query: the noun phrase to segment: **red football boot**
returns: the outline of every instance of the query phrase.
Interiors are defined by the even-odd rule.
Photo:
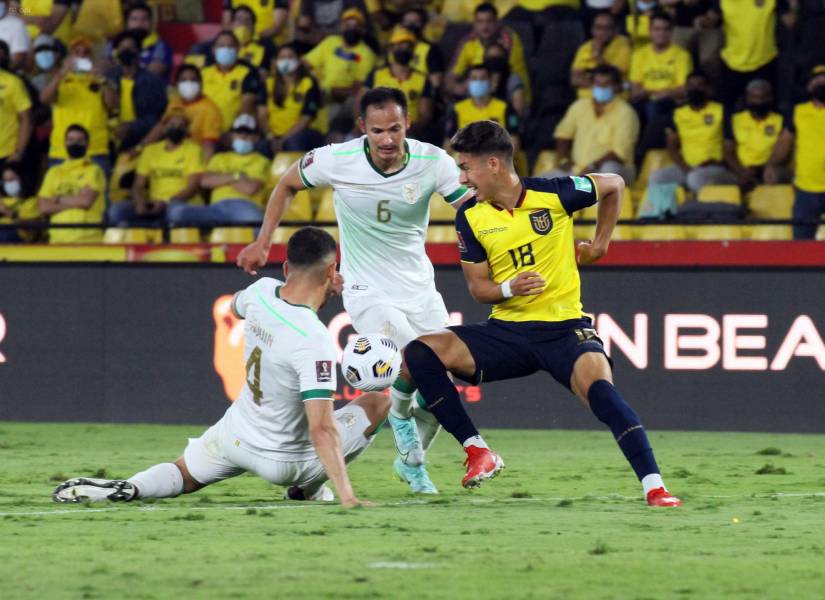
[[[474,488],[480,486],[482,482],[495,477],[504,466],[503,461],[499,455],[486,448],[482,448],[472,445],[465,448],[467,458],[464,463],[467,468],[466,473],[462,481],[462,486],[466,488]]]
[[[664,487],[658,487],[649,491],[647,495],[647,503],[649,506],[664,507],[677,507],[682,505],[682,501],[676,497],[671,495]]]

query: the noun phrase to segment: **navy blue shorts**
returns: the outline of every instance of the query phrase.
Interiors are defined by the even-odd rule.
[[[474,384],[524,377],[539,371],[546,371],[559,383],[570,389],[570,380],[575,362],[584,353],[597,352],[606,356],[602,342],[598,337],[589,318],[576,319],[559,322],[532,321],[528,322],[511,322],[491,318],[484,322],[449,327],[468,347],[476,363],[476,371],[470,382]]]

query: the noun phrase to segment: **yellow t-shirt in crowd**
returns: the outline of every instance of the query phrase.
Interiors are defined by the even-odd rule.
[[[639,122],[635,110],[623,99],[615,98],[603,106],[604,112],[600,115],[596,115],[593,99],[584,98],[576,101],[570,106],[554,132],[554,137],[572,141],[571,156],[574,166],[574,171],[581,172],[589,165],[611,152],[619,156],[625,164],[632,164],[634,155],[634,147],[639,134]]]
[[[53,125],[50,139],[49,158],[68,159],[65,147],[65,133],[68,127],[73,124],[81,125],[88,131],[90,139],[87,151],[88,156],[108,154],[108,116],[102,93],[103,81],[92,74],[72,72],[65,76],[58,88],[57,98],[52,107],[52,121]]]
[[[0,205],[16,213],[16,220],[21,221],[34,220],[41,216],[38,206],[37,197],[23,198],[0,196]],[[25,241],[31,241],[36,236],[37,230],[19,229],[17,231],[19,237]],[[0,216],[0,225],[6,225],[13,224],[15,220],[10,217],[4,217]]]
[[[731,122],[732,136],[735,142],[738,160],[744,167],[761,166],[766,165],[781,131],[783,127],[783,117],[779,113],[771,112],[764,119],[756,120],[750,112],[746,110],[733,115]]]
[[[493,97],[486,106],[477,105],[470,97],[457,103],[453,107],[454,116],[448,119],[450,127],[449,135],[453,134],[455,130],[459,129],[473,122],[484,120],[494,121],[504,127],[512,134],[516,134],[518,130],[518,117],[510,106],[503,100]]]
[[[818,107],[811,102],[807,102],[794,106],[792,122],[788,124],[791,131],[795,133],[796,141],[795,146],[795,175],[794,184],[803,191],[819,193],[825,192],[825,153],[823,149],[823,140],[825,140],[825,107]]]
[[[625,36],[617,35],[608,44],[604,50],[602,55],[605,62],[619,69],[624,77],[626,76],[630,67],[632,49],[629,40]],[[595,68],[599,63],[593,55],[592,39],[579,46],[571,66],[571,70],[590,70]],[[588,98],[592,95],[590,88],[579,88],[578,93],[579,98]]]
[[[148,178],[149,188],[148,199],[152,201],[168,202],[170,198],[177,194],[187,186],[189,176],[204,172],[204,163],[201,145],[187,138],[178,146],[170,150],[166,148],[166,140],[159,141],[144,148],[140,155],[137,166],[137,174]],[[190,204],[202,204],[202,199],[197,196],[189,200]]]
[[[696,167],[708,161],[721,161],[723,157],[723,106],[716,102],[710,102],[698,111],[687,105],[674,110],[673,121],[667,129],[678,132],[680,139],[682,156],[689,167]]]
[[[175,95],[170,98],[166,113],[167,115],[174,111],[183,111],[189,121],[188,131],[191,138],[200,144],[206,141],[217,141],[222,132],[222,116],[220,110],[213,100],[204,95],[190,102],[185,101],[179,96]]]
[[[238,191],[231,185],[220,186],[212,190],[211,197],[211,204],[226,199],[244,199],[255,203],[262,208],[265,208],[266,201],[270,190],[268,188],[270,161],[256,151],[244,155],[233,152],[222,152],[213,156],[206,167],[206,172],[214,172],[223,174],[236,173],[242,174],[249,178],[260,180],[263,184],[261,190],[254,196],[248,196]]]
[[[289,5],[288,0],[232,0],[230,5],[233,9],[239,6],[246,6],[254,13],[256,18],[255,27],[255,33],[257,34],[271,27],[274,22],[274,11],[278,8],[289,9]]]
[[[132,95],[134,87],[134,80],[124,77],[120,78],[120,102],[119,119],[121,123],[126,123],[136,120],[136,115]]]
[[[326,134],[325,124],[319,119],[315,119],[321,109],[321,102],[320,91],[315,81],[309,76],[303,78],[292,88],[287,88],[284,95],[282,106],[276,105],[275,88],[275,78],[271,77],[266,80],[268,122],[270,130],[275,136],[281,137],[294,126],[302,116],[308,116],[313,118],[310,127]]]
[[[38,17],[46,17],[51,15],[55,2],[52,0],[20,0],[20,10],[23,16]],[[72,24],[71,7],[66,13],[58,26],[51,35],[66,44],[69,40]],[[40,26],[32,23],[26,26],[31,40],[34,40],[41,32]],[[71,3],[64,0],[63,5],[68,5]]]
[[[631,44],[635,50],[650,43],[650,16],[646,14],[637,14],[639,15],[628,14],[625,23],[627,32],[630,38]]]
[[[720,53],[723,61],[733,70],[743,72],[753,71],[767,64],[777,56],[778,50],[775,37],[777,0],[720,0],[720,6],[723,17],[723,24],[726,42]]]
[[[411,121],[415,123],[418,118],[418,103],[422,97],[431,97],[432,93],[431,87],[427,77],[424,73],[414,70],[411,71],[410,76],[404,80],[395,79],[389,66],[374,71],[368,78],[366,83],[369,88],[385,86],[399,89],[405,93],[408,104],[408,114]]]
[[[58,196],[74,196],[87,186],[98,192],[97,198],[89,209],[71,208],[49,216],[51,224],[102,223],[105,209],[105,196],[106,184],[104,172],[98,165],[88,158],[67,160],[48,169],[38,194],[41,198],[52,198]],[[102,241],[102,231],[97,229],[49,229],[49,243],[95,243]]]
[[[648,44],[633,51],[629,78],[631,82],[639,84],[645,91],[654,92],[683,86],[692,69],[692,58],[684,48],[672,43],[668,48],[661,52],[656,52],[652,44]]]
[[[330,35],[325,38],[308,53],[303,57],[311,66],[322,90],[326,92],[334,88],[347,88],[356,83],[363,83],[376,64],[376,56],[366,43],[362,41],[352,48],[345,46],[342,36],[338,35]]]
[[[240,63],[236,63],[233,68],[225,72],[220,70],[216,64],[202,69],[203,94],[213,100],[220,110],[222,118],[222,131],[228,130],[240,110],[242,97],[244,93],[243,88],[244,81],[251,71],[250,67]]]
[[[19,127],[18,114],[31,109],[31,101],[22,80],[17,76],[5,70],[0,70],[0,159],[5,158],[14,153],[17,146]]]
[[[498,42],[505,48],[509,48],[508,64],[511,71],[520,77],[524,85],[525,94],[528,102],[531,97],[530,79],[526,65],[522,41],[516,32],[507,27],[502,27],[498,37]],[[484,62],[484,47],[478,38],[471,35],[462,44],[450,69],[453,74],[460,77],[464,76],[470,67]]]

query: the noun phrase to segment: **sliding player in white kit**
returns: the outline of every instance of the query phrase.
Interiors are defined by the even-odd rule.
[[[333,492],[324,484],[329,477],[345,507],[364,504],[354,494],[345,465],[367,448],[389,411],[389,402],[381,393],[368,393],[333,412],[333,399],[336,389],[336,347],[326,327],[315,313],[334,294],[340,292],[342,281],[336,270],[336,243],[323,229],[309,227],[296,232],[289,241],[285,266],[286,283],[270,278],[262,278],[234,296],[232,307],[237,317],[244,319],[244,350],[247,372],[246,384],[237,400],[230,406],[222,419],[199,438],[191,439],[178,461],[158,464],[125,480],[76,478],[57,486],[52,496],[56,502],[113,501],[173,497],[249,471],[276,485],[290,486],[286,497],[297,500],[334,500]]]
[[[341,270],[346,282],[343,294],[344,305],[358,333],[382,333],[402,347],[419,335],[441,329],[447,324],[448,316],[442,297],[435,289],[433,268],[425,252],[425,234],[428,222],[430,196],[436,191],[456,208],[470,195],[459,182],[459,171],[453,159],[439,147],[405,137],[409,123],[405,94],[398,89],[378,87],[367,92],[361,99],[359,125],[365,136],[340,144],[334,144],[312,150],[290,167],[272,192],[258,239],[240,252],[237,264],[251,275],[267,261],[272,236],[295,194],[301,189],[331,185],[334,191],[334,202],[341,240]],[[434,417],[411,400],[415,390],[399,379],[391,389],[390,421],[399,454],[394,463],[395,472],[417,493],[438,493],[425,470],[425,452],[440,427]]]

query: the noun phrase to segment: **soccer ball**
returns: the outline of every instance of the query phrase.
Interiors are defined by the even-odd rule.
[[[343,374],[346,380],[352,387],[364,391],[380,391],[389,387],[399,375],[402,361],[398,346],[389,338],[381,334],[372,333],[357,336],[351,339],[343,351],[342,368]]]

